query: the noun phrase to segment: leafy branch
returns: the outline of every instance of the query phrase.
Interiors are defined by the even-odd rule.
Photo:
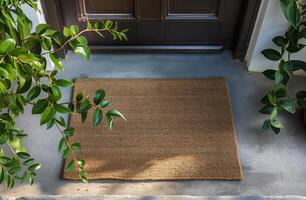
[[[261,103],[265,105],[260,111],[261,113],[270,115],[269,118],[264,121],[262,128],[264,130],[272,129],[275,134],[278,134],[284,126],[278,119],[278,116],[281,111],[285,111],[291,113],[296,113],[296,103],[303,108],[306,109],[306,91],[299,91],[295,97],[291,97],[288,91],[289,89],[287,85],[289,81],[293,76],[295,71],[301,70],[306,71],[306,62],[299,60],[292,60],[291,55],[300,51],[305,47],[305,44],[300,43],[301,40],[306,38],[305,18],[306,12],[306,5],[299,4],[297,0],[280,0],[281,9],[287,20],[289,25],[288,29],[285,34],[274,37],[272,41],[279,49],[272,49],[272,48],[263,50],[262,53],[266,58],[272,61],[278,62],[277,69],[268,69],[262,73],[269,79],[273,81],[273,88],[262,98]]]
[[[81,149],[81,143],[70,143],[68,138],[73,136],[74,132],[73,127],[69,127],[62,115],[80,115],[82,122],[87,121],[89,110],[93,109],[93,114],[92,119],[94,128],[101,124],[103,115],[110,130],[113,126],[113,117],[119,117],[126,119],[119,111],[112,109],[105,111],[112,102],[105,99],[105,90],[97,90],[94,95],[92,103],[88,94],[81,93],[77,94],[76,99],[71,102],[60,103],[62,98],[62,88],[71,88],[74,84],[71,80],[57,79],[58,70],[63,71],[62,59],[58,57],[57,52],[67,47],[76,54],[81,56],[88,60],[90,56],[90,51],[87,40],[82,34],[89,32],[94,32],[102,37],[106,34],[110,34],[114,39],[123,40],[127,40],[126,33],[128,29],[119,30],[117,24],[109,20],[96,22],[92,25],[90,21],[87,21],[87,28],[80,31],[78,26],[72,25],[69,27],[64,27],[62,31],[55,30],[47,24],[40,24],[35,27],[35,31],[32,32],[32,22],[21,9],[22,4],[26,4],[37,10],[37,0],[22,0],[6,1],[0,0],[0,105],[0,184],[5,181],[7,188],[12,188],[17,180],[21,182],[26,181],[33,184],[37,175],[36,172],[41,166],[31,156],[26,148],[23,144],[23,139],[28,135],[22,130],[17,128],[15,124],[15,119],[22,115],[26,106],[32,106],[32,115],[40,115],[40,126],[46,125],[47,129],[54,127],[58,129],[62,137],[59,142],[58,149],[63,158],[70,161],[66,163],[65,170],[69,172],[73,172],[77,170],[80,178],[83,182],[87,182],[87,174],[84,160],[78,158],[77,154]],[[48,55],[51,61],[58,68],[51,71],[46,70],[47,62],[45,56]],[[7,148],[3,148],[6,144]]]

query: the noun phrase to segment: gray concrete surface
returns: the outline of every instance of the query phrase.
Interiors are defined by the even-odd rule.
[[[169,195],[163,196],[145,196],[115,195],[93,196],[51,196],[45,195],[47,196],[39,196],[17,197],[6,197],[0,198],[0,200],[305,200],[306,198],[306,197],[296,196],[275,196],[271,197],[259,196],[243,196],[233,197],[229,196],[215,197],[209,196],[211,197],[205,196],[189,196],[183,195],[179,196],[175,195],[167,196]]]
[[[244,179],[240,181],[142,181],[135,182],[123,181],[97,181],[84,184],[74,181],[67,181],[60,178],[63,163],[57,151],[57,146],[60,136],[56,129],[48,131],[43,127],[39,127],[39,117],[30,115],[31,108],[27,109],[23,117],[19,119],[17,125],[29,133],[26,143],[31,153],[42,165],[37,181],[33,186],[25,185],[18,185],[10,191],[0,187],[0,195],[7,195],[21,196],[30,195],[102,195],[106,194],[113,195],[175,195],[218,196],[255,195],[306,195],[306,132],[302,124],[302,112],[298,111],[295,115],[283,115],[282,120],[286,128],[277,136],[271,133],[261,133],[260,128],[261,124],[265,117],[257,112],[260,107],[259,99],[270,88],[270,82],[257,73],[248,73],[243,64],[233,60],[229,52],[219,54],[113,54],[93,55],[90,62],[84,61],[80,58],[69,54],[65,62],[66,70],[60,76],[71,79],[78,77],[132,77],[210,77],[223,76],[228,79],[235,123],[244,175]],[[297,77],[289,85],[295,90],[306,85],[306,77]],[[71,99],[71,90],[66,90],[64,94],[64,101]]]

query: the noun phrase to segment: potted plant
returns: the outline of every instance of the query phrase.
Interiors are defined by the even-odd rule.
[[[61,59],[56,53],[66,48],[68,48],[89,61],[90,51],[86,38],[82,35],[87,32],[93,32],[103,37],[104,32],[112,35],[114,39],[127,40],[125,33],[129,30],[119,30],[116,23],[109,20],[105,21],[100,21],[93,24],[89,21],[87,23],[87,28],[83,30],[79,30],[78,26],[74,25],[68,27],[64,27],[62,31],[55,30],[47,24],[38,24],[32,33],[32,22],[21,9],[22,4],[26,4],[37,11],[37,0],[16,0],[12,1],[4,0],[0,0],[0,183],[5,183],[8,188],[12,188],[16,181],[33,183],[36,176],[36,171],[40,168],[40,164],[35,161],[22,143],[23,139],[28,135],[24,131],[15,126],[15,119],[23,114],[25,106],[32,105],[32,114],[40,115],[40,126],[46,125],[48,129],[54,126],[57,127],[62,135],[58,148],[63,158],[72,158],[65,166],[65,170],[70,171],[77,170],[80,178],[83,182],[87,182],[87,175],[84,160],[77,159],[75,155],[81,148],[81,143],[69,143],[69,137],[73,135],[74,127],[69,127],[62,116],[64,113],[69,115],[73,113],[81,115],[83,123],[87,118],[87,114],[90,109],[94,109],[93,116],[93,126],[98,126],[102,121],[103,114],[106,117],[108,126],[112,128],[113,117],[124,117],[118,110],[106,110],[111,101],[104,100],[105,94],[105,90],[97,90],[94,95],[92,102],[88,95],[81,93],[77,95],[75,100],[67,104],[61,102],[61,88],[69,87],[73,87],[73,82],[63,79],[57,79],[57,72],[64,70]],[[49,57],[57,69],[46,71],[46,57]]]
[[[295,97],[290,96],[288,92],[289,89],[287,85],[290,79],[294,77],[294,72],[300,70],[306,71],[306,63],[301,60],[296,60],[292,59],[292,54],[299,52],[305,47],[301,40],[306,38],[305,18],[306,14],[306,5],[300,4],[298,0],[280,0],[281,9],[289,25],[288,30],[283,35],[279,35],[273,38],[273,42],[277,48],[263,50],[262,53],[266,58],[272,61],[278,62],[277,68],[264,71],[263,74],[269,79],[273,80],[273,88],[263,97],[261,101],[265,106],[259,112],[270,115],[268,119],[264,121],[262,128],[265,130],[272,129],[277,135],[283,127],[282,123],[278,119],[278,114],[283,111],[291,113],[295,113],[297,105],[306,110],[306,91],[302,90],[296,93]]]

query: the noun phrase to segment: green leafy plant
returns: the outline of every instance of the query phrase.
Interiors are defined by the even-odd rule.
[[[273,42],[277,48],[275,49],[266,49],[261,52],[268,59],[272,61],[277,61],[278,63],[277,70],[269,69],[263,72],[265,76],[273,81],[273,88],[263,97],[261,101],[265,106],[259,111],[264,114],[268,114],[269,118],[264,121],[262,128],[264,130],[272,129],[275,134],[279,133],[283,125],[278,118],[278,114],[282,111],[292,113],[296,113],[296,107],[299,106],[306,109],[306,91],[303,90],[296,93],[295,97],[291,97],[288,92],[289,89],[287,85],[289,81],[293,76],[295,71],[302,70],[306,72],[306,64],[304,61],[291,59],[293,54],[302,50],[305,46],[301,40],[306,38],[305,18],[306,14],[306,5],[300,4],[298,0],[280,0],[281,9],[287,20],[289,25],[288,29],[284,35],[280,35],[273,38]]]
[[[119,30],[116,23],[109,20],[92,23],[88,20],[86,29],[80,31],[77,25],[72,25],[69,27],[64,27],[62,31],[55,30],[47,24],[40,24],[35,27],[35,31],[32,32],[32,22],[21,9],[22,4],[26,4],[37,11],[37,0],[0,0],[0,183],[5,183],[8,188],[12,188],[16,181],[33,183],[36,177],[36,172],[41,166],[30,154],[22,143],[27,134],[15,125],[16,118],[23,114],[25,106],[29,105],[32,106],[32,114],[40,115],[40,125],[45,125],[49,129],[52,127],[57,127],[63,138],[59,141],[58,149],[63,158],[71,160],[65,165],[65,170],[70,172],[77,170],[81,180],[87,183],[87,174],[84,160],[77,158],[76,153],[80,151],[81,147],[81,143],[69,143],[69,137],[73,136],[74,131],[73,127],[69,127],[62,115],[81,115],[82,122],[86,121],[89,110],[94,109],[92,118],[94,128],[101,124],[104,115],[109,128],[113,128],[113,117],[125,118],[119,111],[106,109],[112,102],[104,99],[106,95],[104,90],[97,90],[91,99],[88,94],[83,93],[79,93],[72,102],[61,103],[62,93],[62,88],[71,87],[75,84],[69,80],[61,79],[56,79],[58,70],[63,72],[62,59],[56,54],[65,48],[69,49],[88,60],[90,56],[90,50],[86,38],[82,35],[87,32],[94,32],[104,38],[104,33],[111,34],[114,39],[127,40],[125,33],[129,30]],[[50,71],[46,71],[46,57],[49,57],[57,69]]]

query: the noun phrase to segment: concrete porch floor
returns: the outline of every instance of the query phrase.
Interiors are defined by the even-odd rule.
[[[0,195],[7,195],[21,196],[30,195],[102,195],[106,194],[113,195],[181,195],[210,196],[263,195],[267,196],[276,195],[306,195],[306,130],[302,125],[302,112],[298,111],[295,115],[287,115],[282,117],[286,128],[277,136],[271,132],[263,134],[260,130],[261,124],[265,117],[257,112],[261,106],[259,102],[264,93],[270,88],[270,82],[259,73],[248,73],[245,67],[239,62],[232,59],[230,52],[225,52],[221,54],[110,54],[92,55],[90,63],[69,53],[64,63],[66,70],[60,76],[70,79],[80,77],[117,77],[138,77],[162,78],[169,77],[218,77],[222,76],[228,78],[234,118],[244,175],[244,179],[240,181],[165,181],[161,182],[155,181],[128,182],[124,181],[97,181],[84,184],[77,182],[61,180],[61,174],[63,162],[56,150],[60,135],[55,128],[48,131],[43,127],[39,127],[39,117],[30,115],[31,108],[27,109],[24,116],[18,120],[17,125],[29,133],[26,143],[32,156],[42,164],[37,181],[33,186],[25,185],[16,185],[14,189],[7,190],[0,186]],[[306,77],[296,77],[291,83],[292,91],[306,85]],[[70,100],[72,91],[66,90],[64,94],[64,100]]]

